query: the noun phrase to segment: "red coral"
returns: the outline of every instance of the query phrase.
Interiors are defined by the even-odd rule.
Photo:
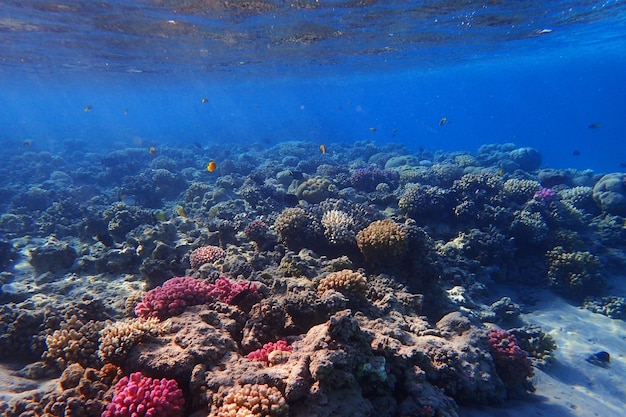
[[[204,282],[191,277],[177,277],[166,281],[161,287],[157,287],[149,291],[143,296],[142,300],[135,308],[135,314],[141,318],[156,317],[163,319],[181,314],[187,306],[202,304],[211,301],[213,286]]]
[[[268,362],[268,357],[269,353],[277,350],[281,351],[292,352],[292,346],[289,346],[286,341],[282,340],[278,340],[276,343],[270,342],[263,345],[263,347],[251,352],[247,355],[247,359],[259,361]]]
[[[190,263],[192,268],[196,269],[206,263],[211,263],[217,260],[222,259],[226,256],[226,252],[221,248],[217,246],[209,245],[207,246],[200,247],[191,252],[190,258]]]
[[[226,277],[222,276],[217,279],[210,292],[209,295],[216,298],[220,301],[230,304],[236,304],[240,297],[246,294],[258,295],[255,284],[248,282],[235,282],[229,281]]]
[[[139,371],[123,378],[115,385],[116,392],[111,402],[103,413],[101,417],[177,417],[182,415],[184,404],[183,394],[176,381],[171,379],[155,379],[143,376]]]
[[[498,374],[506,386],[511,387],[518,385],[529,377],[533,375],[532,365],[528,357],[527,352],[520,348],[514,335],[504,330],[496,329],[490,329],[488,334],[491,354]]]

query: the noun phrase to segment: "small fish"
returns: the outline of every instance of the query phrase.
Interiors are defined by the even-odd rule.
[[[502,168],[501,168],[499,169],[498,169],[497,173],[499,176],[503,176],[504,172]]]
[[[372,132],[376,132],[377,130],[377,128],[375,127],[371,127],[368,129]]]
[[[448,122],[447,117],[442,117],[439,122],[439,126],[442,126]]]
[[[292,178],[298,181],[300,181],[304,179],[304,175],[302,171],[298,170],[289,170],[289,173]]]
[[[129,111],[128,109],[125,109],[124,108],[123,113],[125,116],[128,115]]]
[[[156,147],[153,146],[149,148],[149,151],[150,155],[155,155],[157,152]]]
[[[608,366],[610,362],[610,355],[608,352],[604,351],[601,351],[594,353],[587,357],[586,361],[594,365],[604,367],[608,367]]]
[[[207,164],[207,168],[206,168],[208,172],[213,172],[215,171],[217,167],[217,163],[215,161],[211,161]]]
[[[24,140],[22,143],[24,147],[31,147],[33,144],[34,143],[33,140],[27,139],[28,140]]]
[[[166,221],[166,215],[165,211],[161,210],[156,210],[154,213],[155,219],[160,222],[162,222]]]
[[[578,150],[573,150],[572,153],[573,156],[580,156],[581,154],[582,153]]]
[[[326,152],[326,148],[324,144],[321,144],[319,147],[320,150],[322,154],[325,154]]]
[[[201,98],[201,103],[204,104],[205,104],[209,102],[209,99],[205,97]]]
[[[598,129],[602,127],[602,125],[603,124],[595,122],[597,123],[592,123],[589,125],[588,126],[589,129]]]
[[[91,105],[86,105],[83,109],[84,112],[90,112],[93,108],[93,106]]]
[[[175,212],[178,216],[182,217],[186,217],[187,215],[187,214],[183,206],[179,205],[175,207]]]

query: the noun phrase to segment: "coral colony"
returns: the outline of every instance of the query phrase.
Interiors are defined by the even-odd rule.
[[[556,344],[538,325],[522,322],[523,294],[553,292],[601,314],[623,318],[625,299],[605,293],[606,265],[624,266],[626,199],[625,173],[598,175],[591,172],[543,168],[539,151],[510,144],[482,146],[477,153],[411,152],[395,144],[378,147],[369,141],[348,145],[326,143],[322,154],[318,144],[293,141],[259,149],[215,146],[210,156],[205,149],[160,146],[158,153],[125,148],[102,155],[80,154],[82,159],[32,152],[4,157],[9,166],[37,167],[40,177],[23,171],[19,187],[3,187],[3,212],[0,216],[0,262],[3,269],[0,315],[0,355],[4,360],[30,364],[19,373],[30,378],[59,377],[54,389],[0,402],[2,416],[207,417],[238,416],[458,416],[459,406],[503,404],[532,392],[535,365],[548,366]],[[490,289],[494,283],[509,291],[497,300]],[[215,154],[220,156],[215,171],[203,169]],[[609,367],[609,352],[603,352],[594,362]],[[1,165],[2,179],[17,175]]]

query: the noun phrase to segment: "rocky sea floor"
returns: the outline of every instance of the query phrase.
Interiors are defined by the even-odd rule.
[[[510,144],[484,145],[475,152],[411,152],[398,145],[377,146],[371,141],[325,145],[303,142],[222,147],[119,148],[95,152],[86,141],[68,141],[45,150],[32,143],[1,149],[0,222],[0,414],[9,416],[304,416],[458,416],[468,409],[537,403],[551,369],[562,369],[572,356],[598,374],[623,367],[624,357],[599,342],[608,322],[623,330],[626,311],[623,286],[616,284],[626,265],[626,174],[543,168],[539,151]],[[545,316],[556,305],[605,324],[580,344],[568,345],[568,320],[580,320],[571,311],[557,328],[558,317]],[[206,170],[209,160],[217,163],[215,171]]]

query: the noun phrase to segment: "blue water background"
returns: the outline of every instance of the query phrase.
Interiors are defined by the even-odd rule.
[[[229,64],[218,66],[198,65],[198,58],[185,60],[185,55],[166,60],[150,48],[140,50],[102,42],[100,51],[79,47],[75,53],[61,42],[37,49],[42,38],[6,29],[2,32],[12,41],[4,43],[5,56],[0,67],[0,141],[19,150],[24,140],[33,140],[32,150],[64,151],[63,142],[78,139],[89,142],[87,151],[100,152],[127,147],[200,144],[204,147],[234,143],[264,143],[268,147],[282,141],[301,140],[325,144],[331,153],[333,144],[369,140],[381,145],[390,142],[403,144],[409,149],[476,151],[483,144],[512,142],[519,146],[534,146],[542,152],[545,166],[610,172],[622,170],[626,159],[626,24],[623,2],[575,2],[579,9],[611,5],[611,9],[593,15],[593,19],[549,26],[556,3],[566,8],[571,2],[534,2],[544,20],[523,22],[525,36],[505,39],[515,25],[502,25],[472,38],[456,32],[464,23],[441,29],[451,35],[444,41],[417,48],[361,56],[366,44],[385,37],[385,27],[368,27],[366,31],[380,34],[368,38],[322,41],[315,45],[297,44],[282,52],[262,53],[254,43],[239,48]],[[66,39],[104,36],[86,26],[62,35]],[[175,19],[202,22],[207,16],[186,14]],[[480,11],[484,4],[464,4],[467,13]],[[22,21],[30,19],[28,12],[12,10]],[[147,35],[133,33],[139,43]],[[342,47],[350,48],[351,53],[342,56]],[[246,16],[242,22],[263,18]],[[156,16],[161,23],[169,15]],[[327,42],[328,51],[319,45]]]

